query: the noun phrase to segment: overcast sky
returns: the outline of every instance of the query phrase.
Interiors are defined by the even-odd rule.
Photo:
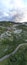
[[[27,0],[0,0],[0,20],[5,20],[5,19],[3,19],[3,17],[7,17],[7,18],[10,18],[9,20],[11,20],[13,16],[14,17],[14,14],[17,14],[17,12],[18,10],[26,9],[26,11],[25,12],[27,12]],[[27,13],[24,13],[27,14]],[[20,11],[19,12],[20,13]],[[27,15],[26,15],[27,16]],[[11,18],[10,17],[11,17]]]

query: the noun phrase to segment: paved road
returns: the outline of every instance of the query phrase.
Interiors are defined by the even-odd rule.
[[[5,57],[0,58],[0,62],[1,62],[7,58],[13,55],[18,51],[21,46],[23,46],[27,45],[27,43],[22,44],[18,45],[16,49],[11,53],[7,55],[3,56]]]

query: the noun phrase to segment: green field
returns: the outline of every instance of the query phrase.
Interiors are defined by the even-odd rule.
[[[0,22],[0,59],[1,59],[5,56],[12,53],[17,47],[18,46],[21,44],[25,44],[19,48],[16,53],[12,55],[4,60],[0,62],[0,65],[27,65],[27,44],[26,46],[27,40],[27,23],[22,24],[24,23],[19,23],[15,24],[17,23],[7,22]]]

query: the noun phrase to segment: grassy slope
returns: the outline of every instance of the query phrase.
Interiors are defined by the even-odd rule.
[[[20,30],[21,28],[22,30],[22,32],[17,34],[13,34],[15,33],[12,31],[15,31],[11,28],[10,33],[11,31],[11,37],[0,39],[0,58],[7,54],[11,53],[17,46],[18,45],[22,43],[27,43],[27,41],[24,40],[27,40],[27,26],[18,24],[15,28]],[[23,64],[27,65],[27,46],[21,46],[23,47],[19,48],[19,52],[18,50],[17,53],[9,58],[5,60],[2,62],[0,62],[0,65],[25,65]],[[0,23],[0,27],[2,25],[3,26],[8,27],[12,27],[14,24],[15,23]],[[0,30],[0,36],[2,31],[2,33],[6,31],[7,31],[7,29],[1,28],[0,28],[1,32]],[[6,49],[8,50],[5,50]]]

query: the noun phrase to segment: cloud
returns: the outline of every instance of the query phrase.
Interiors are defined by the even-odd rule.
[[[24,14],[24,15],[21,21],[22,22],[27,22],[27,8],[26,8],[23,10]]]
[[[27,20],[27,9],[25,12],[24,9],[27,8],[27,4],[26,5],[24,1],[26,0],[0,0],[0,20],[10,20],[18,22],[22,22],[20,21],[24,22],[23,21]],[[27,1],[25,2],[27,3]]]
[[[18,11],[16,14],[17,15],[14,15],[13,21],[17,22],[15,23],[20,22],[27,22],[27,8],[25,10],[25,8],[21,10],[23,10],[22,13],[20,11],[20,15]]]
[[[0,7],[6,9],[4,8],[9,9],[13,9],[14,7],[16,10],[19,6],[20,8],[24,7],[24,5],[23,0],[0,0],[0,4],[1,6]]]
[[[10,15],[6,12],[3,12],[4,17],[5,16],[9,16]]]

